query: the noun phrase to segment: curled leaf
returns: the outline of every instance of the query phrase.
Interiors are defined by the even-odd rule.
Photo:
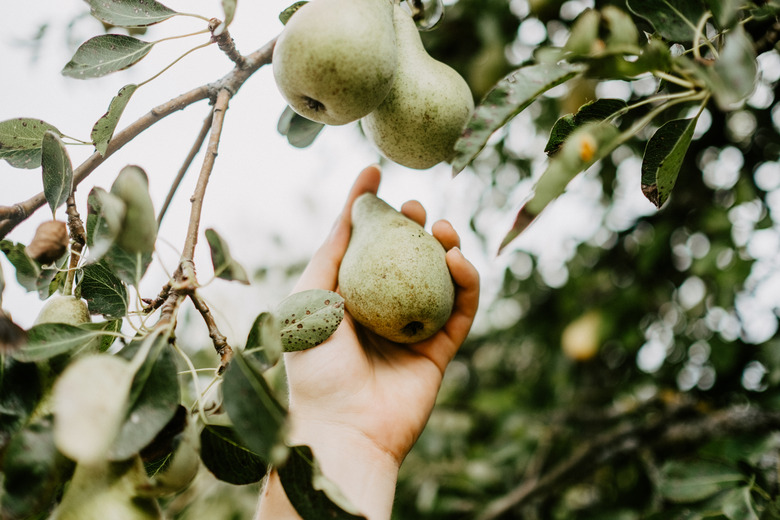
[[[137,87],[135,84],[128,84],[121,88],[116,95],[111,101],[108,110],[94,125],[91,134],[91,138],[96,149],[101,155],[105,155],[108,144],[112,138],[120,118]]]

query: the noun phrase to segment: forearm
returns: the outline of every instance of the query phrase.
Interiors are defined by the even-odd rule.
[[[304,444],[311,447],[324,475],[336,484],[344,495],[361,514],[370,520],[388,520],[391,514],[398,471],[398,466],[391,455],[379,449],[370,441],[359,433],[347,430],[342,427],[326,424],[312,424],[305,426],[298,424],[294,429],[291,441],[295,444]],[[273,471],[269,476],[261,494],[256,520],[291,520],[300,518],[290,503],[283,489],[277,472]]]

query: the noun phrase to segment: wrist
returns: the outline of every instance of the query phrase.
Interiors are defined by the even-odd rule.
[[[394,456],[363,433],[346,425],[320,420],[301,419],[293,414],[291,418],[291,426],[289,441],[291,445],[306,445],[311,448],[323,475],[333,482],[358,511],[370,520],[386,520],[390,518],[399,468],[399,464]]]
[[[296,419],[291,416],[291,429],[287,440],[290,445],[306,445],[311,448],[322,474],[334,483],[359,513],[369,520],[390,520],[399,466],[394,457],[360,432],[344,425],[327,422]],[[263,490],[256,520],[291,520],[300,518],[290,503],[282,487],[278,474],[275,469],[269,475]]]

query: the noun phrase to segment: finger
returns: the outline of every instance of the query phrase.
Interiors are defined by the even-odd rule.
[[[432,235],[441,243],[445,250],[449,251],[451,249],[455,247],[460,247],[460,240],[459,236],[450,223],[445,220],[439,220],[432,225]]]
[[[343,209],[327,238],[313,256],[292,291],[297,292],[310,289],[320,289],[335,290],[337,285],[338,271],[341,260],[347,248],[351,231],[351,210],[354,200],[360,195],[367,192],[377,193],[382,174],[377,166],[373,165],[366,168],[359,174],[348,195]]]
[[[465,340],[469,332],[478,308],[479,298],[479,275],[476,269],[463,255],[458,247],[453,247],[446,254],[447,263],[455,285],[455,299],[452,314],[441,330],[431,338],[416,345],[415,350],[432,360],[443,373],[449,363],[454,357],[461,345]]]
[[[417,223],[421,226],[425,226],[426,216],[426,211],[422,205],[417,200],[411,200],[404,203],[401,208],[401,212],[406,216]]]

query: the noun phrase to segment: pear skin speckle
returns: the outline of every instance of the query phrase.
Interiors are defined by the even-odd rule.
[[[454,304],[454,286],[445,258],[445,250],[437,240],[416,223],[397,211],[373,194],[367,193],[357,198],[352,209],[352,236],[339,270],[339,289],[345,300],[346,309],[356,321],[375,333],[392,341],[400,343],[414,343],[428,338],[437,332],[449,318]]]

